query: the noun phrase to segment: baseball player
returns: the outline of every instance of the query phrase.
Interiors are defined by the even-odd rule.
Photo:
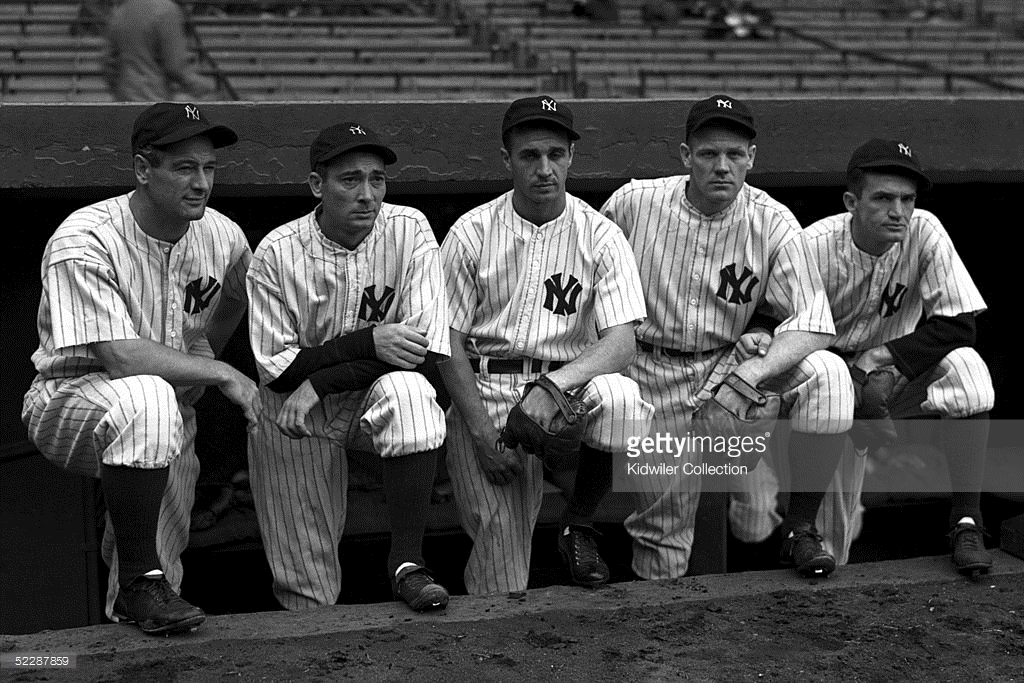
[[[558,546],[575,584],[594,587],[608,581],[608,567],[599,554],[590,517],[611,486],[612,452],[625,451],[629,437],[647,433],[652,408],[641,399],[637,383],[619,374],[635,355],[634,327],[646,314],[634,260],[620,231],[587,204],[564,191],[578,137],[570,107],[548,96],[518,99],[509,106],[502,121],[502,160],[512,176],[513,190],[464,214],[452,227],[442,246],[452,338],[452,359],[441,368],[453,402],[449,415],[449,469],[462,524],[474,543],[465,572],[465,585],[472,595],[527,589],[532,535],[542,502],[543,466],[539,458],[517,449],[495,447],[510,410],[517,403],[530,418],[547,427],[558,410],[549,393],[532,390],[522,397],[524,385],[544,375],[563,392],[575,392],[585,403],[589,416],[574,487],[560,522]]]
[[[34,444],[47,459],[65,469],[100,479],[108,514],[101,553],[110,570],[106,604],[107,617],[136,624],[146,633],[171,633],[192,630],[205,620],[204,612],[177,596],[182,578],[180,555],[189,542],[189,519],[200,466],[193,449],[196,430],[194,404],[205,386],[217,386],[255,425],[260,408],[256,385],[239,371],[215,359],[245,312],[244,276],[252,255],[240,227],[207,206],[217,160],[214,149],[234,144],[238,136],[228,127],[212,124],[194,104],[160,103],[145,109],[135,121],[131,141],[136,186],[133,192],[93,204],[70,214],[49,240],[42,261],[42,295],[37,318],[40,344],[32,358],[38,373],[25,397],[22,416]]]
[[[820,220],[807,228],[805,235],[818,264],[831,305],[838,334],[833,344],[849,365],[852,374],[865,377],[878,370],[890,374],[893,387],[886,403],[893,417],[937,416],[958,419],[939,422],[953,492],[949,522],[953,564],[963,573],[975,574],[991,567],[993,558],[984,548],[980,499],[989,427],[988,412],[994,405],[994,391],[988,368],[975,349],[975,317],[987,307],[938,217],[914,206],[919,192],[932,186],[914,149],[902,141],[871,139],[853,152],[847,170],[846,212]],[[851,441],[817,519],[826,543],[840,563],[845,563],[860,523],[860,502],[866,458],[856,455]]]
[[[789,446],[795,489],[783,525],[782,557],[804,575],[829,575],[836,563],[823,548],[814,521],[852,420],[853,386],[841,358],[825,350],[832,340],[834,327],[819,276],[791,211],[765,193],[744,183],[756,154],[754,120],[747,105],[727,95],[717,95],[692,105],[680,153],[688,175],[630,182],[612,194],[601,211],[622,228],[636,256],[650,316],[637,328],[638,354],[627,373],[639,383],[644,398],[655,405],[655,432],[666,429],[685,435],[691,415],[730,375],[746,384],[782,395],[782,416],[789,418],[794,432]],[[676,475],[646,480],[634,497],[635,511],[625,522],[634,544],[633,570],[644,579],[681,577],[687,568],[702,477],[684,475],[682,467]],[[766,332],[752,330],[755,313],[781,320],[771,340]],[[756,494],[760,466],[741,487]],[[679,457],[699,465],[703,454],[692,449]],[[747,500],[745,504],[755,510],[763,505]]]
[[[435,363],[449,354],[449,338],[437,244],[425,215],[413,209],[384,203],[387,166],[398,160],[395,152],[364,124],[348,121],[322,130],[310,147],[309,189],[321,203],[310,213],[271,231],[256,249],[247,280],[250,303],[250,337],[260,374],[260,392],[268,412],[249,439],[250,476],[257,516],[274,581],[273,593],[284,608],[302,609],[335,604],[342,588],[338,549],[343,534],[347,503],[347,449],[354,448],[379,454],[392,539],[387,567],[394,594],[415,610],[442,609],[448,604],[448,593],[423,565],[422,544],[439,451],[445,438],[445,418],[429,376],[440,386]]]

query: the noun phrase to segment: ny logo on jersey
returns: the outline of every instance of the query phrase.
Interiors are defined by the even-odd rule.
[[[185,105],[185,112],[186,118],[198,121],[200,120],[200,117],[198,108],[192,105]]]
[[[213,298],[221,288],[221,284],[213,277],[206,277],[204,285],[204,278],[197,278],[189,282],[185,288],[184,312],[192,314],[197,314],[208,308]]]
[[[395,298],[395,290],[391,287],[385,285],[380,299],[376,297],[376,285],[370,285],[365,288],[363,294],[358,315],[358,318],[370,322],[379,322],[383,321],[389,310]]]
[[[741,275],[737,278],[736,271],[736,264],[734,263],[720,269],[720,285],[717,291],[717,296],[730,303],[737,304],[745,304],[750,303],[752,298],[751,294],[753,289],[759,281],[750,268],[745,265]],[[746,282],[746,288],[742,288]]]
[[[888,285],[882,293],[879,308],[879,312],[883,318],[892,316],[900,310],[904,298],[907,292],[907,286],[901,283],[895,283],[891,291]]]
[[[553,100],[545,99],[541,101],[542,110],[557,111],[557,103]]]
[[[912,153],[910,147],[902,143],[898,143],[898,151],[902,154],[912,158]]]
[[[717,107],[721,108],[725,108],[732,109],[732,101],[723,99],[717,99],[716,102]]]
[[[365,131],[358,125],[349,128],[351,134],[356,135],[356,134],[361,135],[366,135]]]
[[[567,316],[577,312],[577,302],[583,288],[574,275],[570,274],[564,286],[562,281],[563,273],[551,275],[544,283],[546,294],[543,307],[557,315]]]

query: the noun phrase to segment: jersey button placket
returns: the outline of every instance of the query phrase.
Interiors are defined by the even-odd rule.
[[[540,229],[534,229],[532,236],[529,240],[529,260],[531,264],[526,286],[527,301],[523,302],[521,318],[515,345],[516,350],[521,353],[525,350],[526,338],[532,318],[533,302],[539,288],[540,270],[544,245],[543,241],[544,235]]]

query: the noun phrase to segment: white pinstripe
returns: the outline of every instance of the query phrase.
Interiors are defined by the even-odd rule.
[[[311,412],[307,424],[314,436],[293,441],[280,433],[274,421],[287,397],[265,388],[291,364],[300,348],[318,346],[331,339],[375,324],[400,322],[427,329],[428,350],[448,356],[450,347],[437,242],[424,215],[414,209],[383,203],[371,233],[354,249],[348,250],[323,236],[313,212],[272,231],[257,247],[247,281],[250,299],[250,339],[260,372],[264,417],[257,431],[249,436],[249,459],[256,510],[278,601],[289,610],[335,604],[342,582],[337,549],[344,529],[347,481],[346,449],[354,447],[375,451],[382,457],[396,457],[439,448],[445,439],[445,421],[433,388],[419,372],[395,372],[384,375],[366,390],[327,395]],[[361,305],[368,290],[379,300],[388,286],[394,290],[394,300],[381,319],[373,321]]]
[[[512,208],[512,191],[463,215],[450,230],[442,246],[451,327],[468,335],[469,355],[490,358],[528,357],[545,361],[572,361],[598,339],[598,331],[640,320],[646,313],[634,259],[620,231],[583,201],[567,194],[565,211],[557,218],[538,227],[519,217]],[[539,459],[527,455],[522,476],[506,486],[492,486],[480,470],[469,431],[457,409],[449,410],[448,462],[462,525],[475,543],[465,573],[467,589],[472,595],[526,589],[532,534],[541,503],[542,469]],[[631,428],[646,435],[651,412],[633,382],[619,375],[600,375],[584,386],[583,396],[593,408],[588,443],[602,450],[623,450]],[[477,389],[495,427],[501,429],[524,384],[535,375],[477,375]],[[574,310],[563,309],[545,282],[554,282],[557,275],[564,290],[571,277],[579,283]]]
[[[922,316],[954,316],[965,313],[980,313],[986,309],[986,304],[938,218],[926,210],[914,209],[905,238],[877,257],[859,250],[852,241],[851,214],[843,213],[826,218],[806,228],[808,243],[814,251],[832,307],[838,333],[835,345],[852,363],[858,353],[913,332]],[[942,359],[933,371],[911,383],[902,376],[894,394],[893,416],[899,417],[922,412],[957,418],[990,410],[994,404],[994,390],[987,366],[974,349],[966,347],[954,350]],[[863,508],[860,501],[865,471],[863,458],[857,458],[849,446],[818,515],[817,525],[838,563],[847,563],[850,546],[861,528]],[[882,315],[885,290],[892,292],[899,283],[907,287],[900,306],[889,316]]]
[[[621,227],[635,253],[651,316],[638,328],[638,337],[654,346],[706,354],[691,361],[641,351],[628,373],[639,383],[643,397],[655,405],[655,430],[685,432],[690,415],[739,361],[730,350],[749,325],[755,310],[782,321],[775,333],[790,330],[829,334],[834,332],[827,299],[798,223],[789,210],[764,192],[744,184],[733,204],[711,216],[704,215],[686,199],[687,175],[631,182],[613,193],[601,211]],[[699,477],[680,476],[668,480],[645,479],[648,490],[634,495],[635,512],[625,523],[634,541],[634,572],[650,579],[682,576],[687,568],[700,485]],[[821,350],[765,385],[784,394],[783,415],[791,418],[794,429],[814,433],[840,433],[849,429],[853,406],[852,384],[841,359]],[[773,496],[758,488],[765,474],[760,467],[758,473],[734,481],[740,501],[730,515],[747,536],[758,536],[773,520],[750,517],[750,525],[742,522],[761,508],[774,510]]]
[[[170,467],[157,528],[157,553],[169,582],[177,591],[182,578],[180,555],[188,544],[189,518],[200,467],[194,453],[195,422],[192,404],[202,394],[202,387],[173,387],[155,375],[111,379],[88,347],[90,343],[144,337],[183,352],[213,358],[205,329],[221,297],[244,300],[243,279],[250,257],[248,245],[239,227],[209,207],[201,220],[192,222],[184,236],[174,245],[151,238],[136,225],[129,209],[130,193],[94,204],[71,214],[48,241],[41,267],[43,290],[37,319],[40,345],[32,357],[38,373],[24,400],[22,417],[39,452],[59,466],[89,476],[99,476],[100,463],[143,468]],[[101,552],[110,569],[106,607],[108,618],[117,594],[118,569],[113,528],[108,519]],[[221,287],[212,286],[201,311],[189,294],[189,283],[199,279],[204,287],[210,287],[212,277]]]

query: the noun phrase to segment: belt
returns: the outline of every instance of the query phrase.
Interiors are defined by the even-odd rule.
[[[710,356],[716,353],[724,347],[717,348],[705,351],[684,351],[666,347],[657,346],[638,338],[636,341],[638,348],[647,353],[655,353],[660,352],[662,355],[674,358],[699,359]]]
[[[543,361],[539,359],[527,358],[489,358],[486,364],[488,374],[541,374],[555,370],[565,365],[565,361]],[[473,372],[479,373],[481,369],[481,358],[469,358]]]

